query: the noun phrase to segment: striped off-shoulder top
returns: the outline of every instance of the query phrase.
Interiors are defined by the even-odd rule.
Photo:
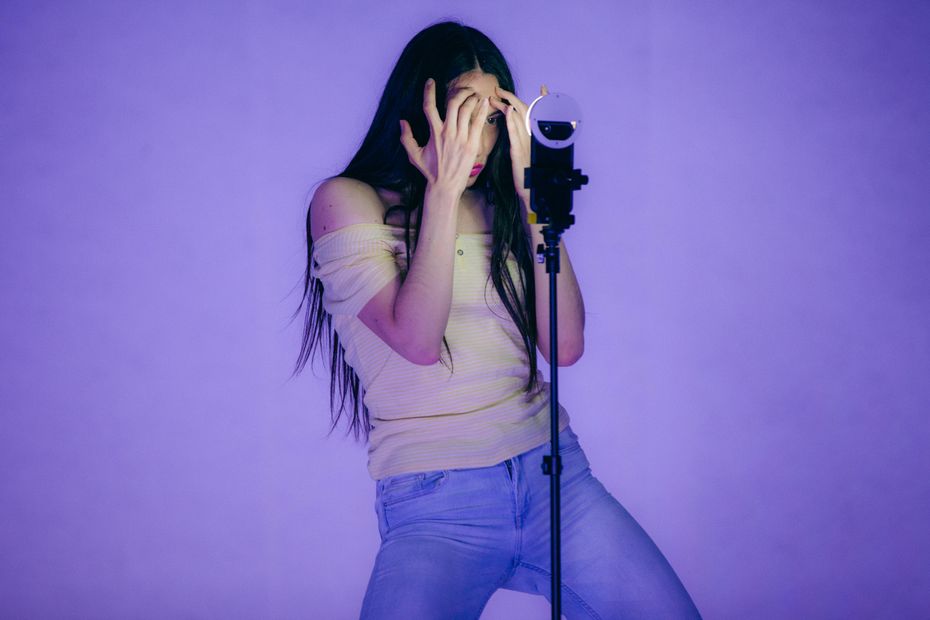
[[[549,388],[539,371],[539,388],[529,395],[524,389],[529,377],[529,362],[520,334],[490,280],[491,233],[459,233],[456,238],[452,305],[445,335],[452,355],[451,364],[443,347],[442,354],[446,364],[417,365],[400,356],[361,322],[357,315],[379,290],[406,271],[405,229],[389,225],[362,223],[347,226],[320,236],[313,244],[311,275],[323,282],[323,308],[332,315],[333,325],[345,350],[345,359],[359,377],[372,426],[368,447],[368,470],[373,479],[411,472],[490,466],[549,441]],[[520,281],[517,261],[509,256],[507,263],[516,284]],[[569,426],[568,413],[559,405],[559,430]]]

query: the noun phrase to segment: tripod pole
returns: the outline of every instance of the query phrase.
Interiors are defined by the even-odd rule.
[[[560,477],[562,466],[559,450],[558,354],[557,305],[557,275],[560,269],[559,233],[547,225],[542,231],[546,244],[545,249],[540,245],[537,251],[545,255],[546,270],[549,275],[549,348],[550,374],[550,410],[551,454],[543,457],[542,471],[550,477],[550,516],[551,600],[552,620],[561,620],[561,572],[560,549]]]
[[[530,167],[524,169],[524,188],[530,189],[531,223],[545,224],[541,232],[545,242],[536,247],[538,260],[545,258],[546,270],[549,275],[549,337],[551,453],[543,456],[542,471],[550,477],[550,505],[551,607],[553,620],[561,620],[560,478],[563,464],[559,453],[558,347],[557,280],[560,258],[559,240],[562,233],[575,223],[572,213],[572,194],[589,181],[580,169],[573,169],[573,143],[581,121],[580,110],[572,98],[559,93],[547,94],[544,90],[542,95],[531,104],[526,115],[526,129],[531,134],[530,155]]]

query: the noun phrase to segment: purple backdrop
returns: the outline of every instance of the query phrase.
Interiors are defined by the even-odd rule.
[[[434,20],[454,16],[489,33],[511,61],[522,99],[532,98],[541,83],[577,98],[587,117],[576,160],[592,180],[576,199],[577,226],[565,235],[588,307],[585,356],[562,374],[561,394],[596,475],[642,524],[673,564],[706,618],[926,618],[930,612],[928,446],[930,402],[930,6],[926,2],[540,3],[523,15],[512,4],[411,2],[398,6],[344,2],[327,9],[310,2],[5,2],[0,5],[0,212],[2,388],[0,392],[0,617],[356,618],[379,540],[365,450],[339,434],[327,439],[328,383],[322,367],[289,381],[302,322],[288,322],[302,292],[304,203],[315,181],[339,171],[362,139],[391,66],[408,38]],[[487,607],[486,619],[547,618],[546,600],[501,590]],[[546,41],[557,24],[564,39]]]

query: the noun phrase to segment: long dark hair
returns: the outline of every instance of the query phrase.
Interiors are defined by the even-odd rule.
[[[422,108],[425,82],[429,77],[436,81],[436,102],[440,116],[444,119],[448,85],[462,74],[477,69],[496,77],[501,88],[515,93],[515,85],[507,63],[497,46],[480,31],[456,22],[440,22],[423,29],[407,44],[388,79],[367,135],[348,165],[337,177],[352,178],[399,194],[402,202],[387,209],[384,219],[394,210],[403,210],[405,217],[407,266],[419,234],[426,180],[410,162],[400,140],[399,119],[407,119],[420,146],[427,143],[431,132]],[[471,189],[483,192],[488,203],[494,205],[490,278],[501,300],[519,331],[528,355],[530,371],[525,390],[531,392],[537,389],[536,331],[534,269],[530,245],[524,230],[513,180],[507,132],[504,126],[482,172]],[[294,316],[298,315],[306,300],[303,340],[292,377],[301,371],[315,350],[323,360],[322,345],[324,338],[329,351],[330,381],[331,434],[345,410],[348,398],[351,414],[349,428],[358,440],[360,431],[364,432],[366,442],[371,428],[368,410],[362,400],[364,390],[355,371],[344,361],[344,348],[332,326],[332,317],[322,308],[323,283],[310,274],[313,246],[308,205],[306,222],[307,267],[304,273],[304,294]],[[511,254],[519,265],[519,282],[515,283],[505,263]],[[335,408],[337,386],[340,394],[340,409]],[[444,337],[445,350],[451,360],[451,351]],[[411,240],[411,220],[416,223]]]

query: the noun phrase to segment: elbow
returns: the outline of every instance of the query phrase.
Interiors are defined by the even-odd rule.
[[[409,348],[403,352],[399,352],[402,356],[413,364],[424,366],[429,366],[438,362],[440,358],[440,353],[438,348],[430,347],[421,347],[419,348]]]
[[[571,349],[563,353],[560,349],[558,357],[558,366],[570,366],[576,363],[583,355],[583,346],[573,349]]]
[[[413,358],[408,358],[408,360],[417,365],[426,366],[430,366],[438,362],[440,358],[437,354],[436,356],[425,356]]]
[[[583,339],[579,341],[560,343],[558,353],[558,367],[574,365],[582,356],[584,351],[584,344]],[[539,347],[546,362],[551,365],[550,350]]]
[[[429,366],[438,362],[440,358],[441,342],[432,342],[432,338],[428,338],[422,333],[414,328],[400,326],[395,323],[393,329],[389,331],[389,337],[384,340],[392,350],[406,360],[416,365]]]
[[[577,350],[577,352],[573,352],[567,355],[559,355],[559,359],[558,366],[570,366],[574,364],[582,357],[583,353],[583,348]]]

